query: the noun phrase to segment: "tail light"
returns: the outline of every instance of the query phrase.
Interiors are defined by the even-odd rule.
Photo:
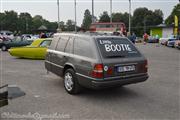
[[[95,64],[94,68],[91,73],[91,76],[95,78],[103,78],[103,64]]]
[[[148,62],[149,61],[145,60],[144,67],[144,72],[148,72]]]

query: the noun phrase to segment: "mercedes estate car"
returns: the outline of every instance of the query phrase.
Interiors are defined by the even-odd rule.
[[[96,89],[114,87],[135,83],[146,81],[148,78],[148,64],[147,60],[133,44],[130,40],[124,37],[113,36],[109,35],[98,35],[84,34],[62,33],[55,34],[51,44],[47,51],[45,62],[45,68],[49,71],[63,78],[64,87],[67,92],[71,94],[75,94],[80,92],[82,87]]]

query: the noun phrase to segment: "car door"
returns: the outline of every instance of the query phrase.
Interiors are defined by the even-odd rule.
[[[18,47],[23,46],[22,42],[23,44],[23,40],[19,37],[17,37],[12,40],[10,40],[9,45],[8,43],[9,48],[14,47]]]
[[[25,54],[26,52],[25,56],[26,54],[28,59],[29,56],[31,58],[40,59],[44,59],[45,57],[46,52],[47,48],[51,43],[51,40],[44,40],[38,45],[40,46],[34,47],[25,47],[24,52]]]
[[[64,52],[68,42],[69,38],[69,36],[64,36],[66,35],[60,37],[54,52],[51,52],[51,56],[52,68],[52,72],[60,76],[62,76],[64,64],[67,60],[68,54]]]
[[[56,55],[54,53],[57,46],[58,40],[59,42],[60,36],[59,35],[55,35],[52,40],[50,46],[48,47],[47,54],[45,56],[45,68],[49,71],[53,72],[53,70],[55,67],[53,64],[54,55]]]

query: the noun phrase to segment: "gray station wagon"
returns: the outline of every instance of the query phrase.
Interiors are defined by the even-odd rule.
[[[148,75],[147,70],[148,69],[147,60],[133,44],[131,41],[124,37],[113,36],[109,35],[98,35],[84,34],[62,33],[55,34],[51,44],[47,52],[45,63],[45,68],[49,71],[59,76],[64,78],[64,86],[66,91],[71,94],[75,94],[81,91],[82,86],[83,87],[96,89],[120,86],[135,83],[142,82],[148,79]]]

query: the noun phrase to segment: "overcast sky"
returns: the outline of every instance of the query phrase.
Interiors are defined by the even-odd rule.
[[[2,13],[6,10],[13,10],[19,13],[22,12],[27,12],[31,14],[33,16],[37,15],[41,15],[46,19],[50,21],[57,21],[57,0],[0,0],[0,9]],[[147,7],[147,8],[152,10],[156,9],[160,9],[162,10],[164,14],[164,18],[167,18],[170,14],[173,8],[179,1],[180,0],[131,0],[132,2],[132,13],[136,8],[141,7]],[[74,20],[74,0],[59,0],[60,2],[60,20],[66,22],[68,18]],[[77,25],[81,25],[83,18],[85,9],[89,9],[91,12],[91,0],[77,0]],[[109,6],[110,0],[94,0],[94,6],[95,16],[99,17],[100,14],[104,11],[108,11],[109,14],[110,7]],[[129,3],[128,0],[112,0],[113,2],[113,12],[120,12],[125,13],[123,12],[128,12],[129,6],[128,8]]]

